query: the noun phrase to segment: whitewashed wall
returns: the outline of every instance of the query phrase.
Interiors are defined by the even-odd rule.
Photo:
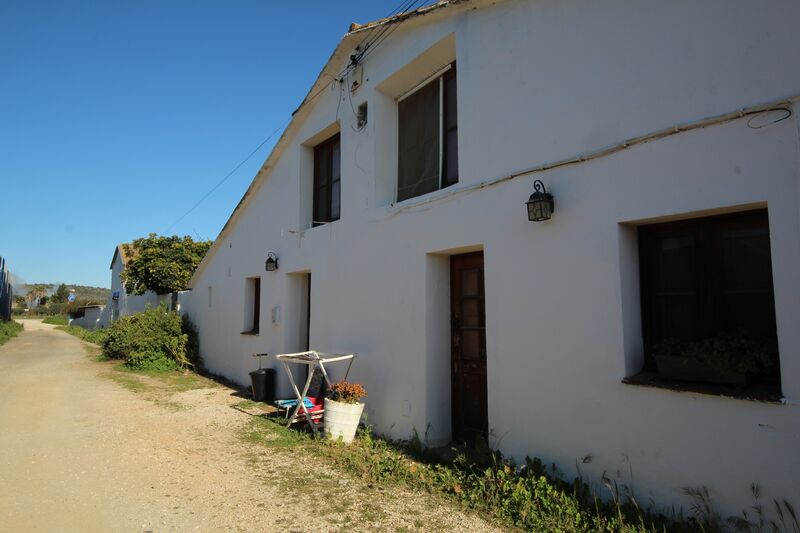
[[[369,101],[370,123],[358,133],[347,101],[337,108],[338,89],[324,92],[310,111],[301,111],[281,155],[232,229],[221,235],[212,259],[195,278],[188,312],[201,331],[201,350],[208,368],[244,384],[257,364],[251,352],[289,352],[299,348],[301,324],[298,273],[312,272],[311,346],[322,351],[360,353],[352,373],[369,389],[368,416],[377,429],[399,438],[417,431],[435,444],[450,438],[448,294],[448,254],[483,249],[485,256],[489,413],[493,444],[512,456],[536,455],[574,475],[576,460],[593,455],[581,472],[597,480],[604,470],[633,486],[640,502],[686,505],[682,487],[706,485],[723,513],[734,513],[750,503],[750,482],[759,482],[766,497],[788,498],[800,506],[800,327],[800,218],[798,180],[798,130],[795,118],[755,131],[743,120],[666,138],[600,160],[539,174],[556,198],[555,218],[545,223],[528,223],[524,203],[532,191],[530,176],[469,193],[455,194],[459,188],[529,167],[603,147],[637,135],[800,92],[800,70],[793,67],[800,44],[800,3],[791,0],[611,1],[570,0],[557,2],[501,2],[473,11],[475,2],[407,22],[364,63],[365,85],[353,95],[354,104]],[[715,213],[745,206],[769,207],[776,308],[785,406],[637,387],[620,383],[642,364],[635,224],[664,217]],[[393,96],[394,74],[448,35],[454,36],[458,69],[460,184],[429,196],[439,201],[415,207],[420,198],[388,206],[395,177]],[[310,140],[341,128],[342,164],[342,220],[307,231]],[[243,336],[245,278],[262,276],[261,335]],[[279,272],[263,272],[267,250],[280,256]],[[271,308],[280,307],[279,323],[271,323]]]
[[[85,310],[84,316],[74,319],[70,319],[67,323],[71,326],[77,326],[89,330],[94,330],[105,326],[102,323],[102,319],[105,308],[102,305],[97,307],[92,307]]]

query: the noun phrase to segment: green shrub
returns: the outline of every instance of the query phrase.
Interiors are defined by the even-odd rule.
[[[5,342],[19,334],[23,329],[23,325],[17,322],[13,321],[4,321],[0,320],[0,345],[4,344]]]
[[[173,360],[165,357],[163,353],[155,351],[142,351],[140,352],[134,352],[129,355],[126,361],[126,366],[135,370],[164,371],[179,370],[178,364]]]
[[[54,315],[46,317],[41,321],[46,324],[59,325],[65,326],[69,324],[69,318],[65,315]]]
[[[153,308],[149,308],[143,312],[124,317],[113,323],[107,332],[103,345],[104,355],[109,358],[124,360],[128,367],[139,370],[167,370],[179,368],[184,369],[194,365],[197,355],[197,337],[195,329],[175,311],[169,311],[164,305]]]

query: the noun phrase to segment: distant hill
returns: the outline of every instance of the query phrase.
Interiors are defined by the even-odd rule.
[[[96,287],[66,284],[67,289],[74,292],[77,300],[88,300],[100,304],[105,304],[110,294],[110,289],[100,287]],[[27,293],[29,289],[42,288],[46,290],[48,296],[52,295],[60,284],[46,283],[29,283],[14,287],[14,292],[16,296],[23,296]]]
[[[110,289],[99,287],[95,287],[75,285],[67,285],[67,289],[75,289],[75,294],[78,299],[83,299],[92,300],[102,304],[106,303],[110,294]]]

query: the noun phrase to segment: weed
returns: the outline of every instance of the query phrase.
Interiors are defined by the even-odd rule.
[[[0,320],[0,346],[12,338],[18,335],[23,329],[23,324],[13,321],[4,321]]]
[[[368,482],[399,485],[456,501],[466,507],[497,518],[504,523],[528,530],[574,532],[603,531],[644,532],[667,531],[697,531],[701,527],[697,522],[672,520],[662,515],[642,510],[632,496],[609,480],[613,498],[607,502],[593,494],[588,485],[578,478],[569,483],[557,476],[556,468],[548,468],[539,460],[529,459],[520,467],[484,445],[475,450],[465,449],[457,451],[455,460],[449,463],[439,461],[422,445],[417,434],[407,441],[391,441],[377,436],[368,428],[361,428],[354,442],[348,446],[323,440],[316,440],[308,433],[286,429],[276,418],[254,417],[241,436],[249,442],[275,449],[287,448],[323,457],[340,469]],[[379,518],[375,509],[363,509],[364,512]]]
[[[100,329],[91,331],[77,326],[58,326],[55,328],[77,337],[83,341],[98,345],[102,345],[107,335],[107,329]]]
[[[68,316],[64,315],[51,315],[46,317],[42,321],[42,323],[46,324],[66,326],[69,324],[69,320]]]

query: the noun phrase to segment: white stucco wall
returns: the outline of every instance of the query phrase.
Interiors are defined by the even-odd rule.
[[[104,326],[102,323],[102,319],[105,307],[101,306],[96,307],[92,307],[85,310],[84,316],[76,319],[69,319],[69,326],[77,326],[89,330],[94,330]]]
[[[742,120],[661,139],[602,159],[539,174],[557,200],[553,220],[534,224],[527,220],[524,203],[532,191],[530,176],[460,195],[457,190],[525,168],[600,148],[647,132],[799,93],[800,70],[792,68],[799,45],[800,3],[788,0],[755,3],[741,0],[655,2],[570,0],[559,2],[508,1],[473,10],[470,4],[407,22],[364,63],[365,85],[352,96],[354,104],[369,101],[370,123],[358,133],[346,100],[337,112],[338,88],[323,93],[311,110],[301,111],[287,147],[232,228],[223,233],[209,262],[195,277],[188,312],[201,331],[201,352],[209,369],[244,384],[257,364],[251,352],[292,352],[301,346],[300,273],[312,272],[310,346],[326,352],[359,352],[351,377],[367,386],[369,423],[398,438],[417,431],[435,444],[450,438],[448,254],[483,249],[485,257],[489,414],[493,444],[514,457],[538,456],[572,474],[577,460],[593,456],[580,470],[595,480],[605,471],[634,488],[640,502],[686,505],[681,488],[706,484],[722,513],[736,513],[750,502],[750,482],[759,482],[765,497],[788,498],[800,506],[800,328],[800,231],[797,117],[755,131]],[[626,385],[620,381],[637,370],[642,358],[635,224],[675,216],[693,216],[757,206],[768,207],[784,406]],[[460,184],[398,205],[386,205],[395,177],[393,97],[377,89],[413,59],[452,33],[458,70]],[[338,122],[342,134],[342,220],[306,230],[310,149],[302,144]],[[261,335],[243,336],[246,277],[262,277]],[[280,271],[263,272],[267,250],[280,256]],[[272,308],[280,307],[280,321],[271,323]]]

